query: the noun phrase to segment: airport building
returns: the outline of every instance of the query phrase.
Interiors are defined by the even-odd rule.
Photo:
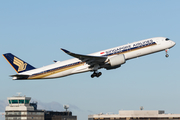
[[[88,116],[88,120],[180,120],[180,114],[165,114],[165,111],[157,110],[121,110],[120,109],[119,114],[107,114],[99,113],[101,114],[90,115]]]
[[[5,114],[5,120],[77,120],[77,116],[72,116],[72,112],[66,110],[66,111],[61,112],[57,111],[53,111],[39,110],[37,108],[37,102],[31,103],[30,102],[31,98],[30,97],[22,96],[15,96],[13,97],[9,97],[8,100],[9,105],[7,107],[6,105]],[[67,107],[66,109],[68,109]]]

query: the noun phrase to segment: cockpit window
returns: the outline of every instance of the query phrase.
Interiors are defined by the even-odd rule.
[[[165,40],[167,41],[171,39],[167,38]]]

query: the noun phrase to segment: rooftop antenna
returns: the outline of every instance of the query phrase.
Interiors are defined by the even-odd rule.
[[[67,113],[67,109],[69,108],[69,105],[64,105],[64,110],[65,108]]]
[[[18,96],[20,96],[21,92],[17,92]]]
[[[141,105],[140,110],[143,110],[145,108],[142,106]]]

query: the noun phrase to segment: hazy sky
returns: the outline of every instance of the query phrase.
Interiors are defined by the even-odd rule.
[[[12,53],[25,61],[38,68],[49,64],[53,63],[53,60],[61,61],[73,58],[60,50],[61,47],[77,53],[84,54],[88,54],[110,48],[137,41],[153,37],[167,37],[176,42],[176,46],[169,50],[169,58],[165,58],[165,52],[161,52],[127,61],[122,67],[117,69],[108,71],[104,69],[100,70],[103,74],[101,77],[92,79],[89,72],[51,80],[13,81],[9,75],[17,74],[14,70],[4,58],[2,55],[0,58],[0,69],[1,73],[0,92],[0,101],[6,101],[7,98],[12,96],[19,92],[40,102],[41,107],[46,104],[45,108],[57,110],[61,110],[63,108],[52,107],[51,104],[59,104],[60,107],[64,104],[69,104],[73,114],[78,116],[78,120],[87,120],[89,114],[94,114],[112,112],[117,114],[119,110],[138,110],[141,105],[146,110],[164,110],[168,113],[180,113],[180,81],[179,77],[180,59],[179,51],[180,37],[180,0],[150,0],[152,1],[143,0],[135,1],[131,0],[91,0],[87,1],[81,0],[76,1],[74,0],[37,0],[10,0],[0,0],[0,50],[1,54],[8,53]],[[1,102],[2,105],[7,102]]]

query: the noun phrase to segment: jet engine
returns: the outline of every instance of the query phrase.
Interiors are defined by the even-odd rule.
[[[123,64],[124,64],[126,60],[125,61],[125,57],[124,54],[119,54],[121,55],[118,55],[108,58],[108,62],[107,60],[108,66],[107,64],[105,68],[108,70],[113,69],[115,69],[119,67]]]

